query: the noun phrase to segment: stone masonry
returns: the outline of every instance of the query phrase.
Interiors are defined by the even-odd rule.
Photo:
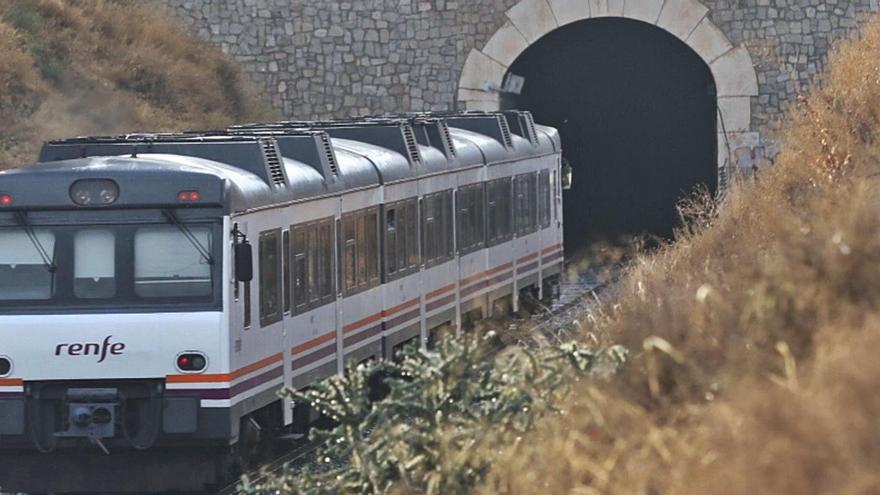
[[[519,0],[163,0],[197,35],[221,46],[223,50],[238,59],[258,86],[288,118],[312,119],[408,110],[446,110],[456,108],[462,69],[471,51],[483,49],[491,37],[508,21],[506,14]],[[701,10],[734,46],[746,47],[757,74],[757,94],[751,97],[751,129],[763,130],[780,115],[780,111],[811,83],[822,70],[834,41],[856,35],[859,23],[878,8],[878,0],[701,0],[686,0],[700,6]],[[549,0],[551,4],[592,3],[594,12],[600,4],[626,3],[626,8],[642,8],[629,2],[665,2],[661,0]]]

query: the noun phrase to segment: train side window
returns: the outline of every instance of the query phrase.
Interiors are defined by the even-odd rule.
[[[280,281],[281,265],[280,229],[262,232],[259,238],[259,271],[260,279],[259,283],[260,313],[260,321],[261,327],[280,321],[282,315],[280,299],[281,285]]]
[[[518,236],[525,233],[526,230],[527,204],[524,200],[525,190],[524,182],[522,176],[516,176],[514,180],[515,229]]]
[[[417,241],[418,223],[417,200],[407,200],[387,205],[385,212],[385,271],[387,277],[392,278],[409,273],[418,268],[419,260],[419,246]]]
[[[398,272],[397,255],[398,244],[397,240],[398,236],[397,229],[397,207],[390,205],[386,208],[385,217],[385,250],[386,274],[390,276],[394,275]]]
[[[291,277],[292,269],[290,265],[291,261],[290,252],[290,230],[285,230],[282,235],[282,259],[283,291],[283,302],[285,315],[291,311],[291,302],[292,298],[291,289]]]
[[[414,199],[408,202],[407,207],[407,258],[408,267],[411,271],[417,269],[420,262],[420,252],[418,239],[419,237],[418,233],[419,225],[418,202]]]
[[[307,284],[307,273],[306,230],[305,226],[294,226],[291,242],[291,259],[290,263],[292,271],[292,292],[291,297],[294,312],[298,313],[303,311],[307,306],[308,301]]]
[[[541,229],[550,227],[551,217],[551,187],[550,170],[542,170],[539,175],[538,184],[540,207],[540,225]]]
[[[441,205],[440,214],[442,221],[442,225],[441,230],[446,249],[443,259],[453,259],[455,251],[454,217],[453,194],[451,190],[441,193]]]
[[[379,232],[378,211],[375,207],[347,215],[343,218],[344,282],[345,295],[347,295],[378,285],[379,279],[379,259],[378,238]]]
[[[379,268],[379,226],[378,209],[372,208],[366,211],[365,216],[365,223],[366,227],[365,232],[366,247],[365,251],[366,259],[366,277],[364,281],[366,288],[378,285],[380,277]]]
[[[463,187],[458,190],[457,203],[457,237],[459,245],[459,252],[465,254],[482,248],[484,244],[484,188],[482,183]]]
[[[367,242],[366,238],[367,234],[366,215],[359,215],[356,220],[356,230],[357,252],[356,257],[357,261],[356,274],[356,283],[359,289],[366,284],[367,276],[367,250],[366,246]]]
[[[313,224],[308,227],[307,232],[307,262],[308,272],[307,276],[308,296],[308,302],[311,307],[319,302],[320,298],[319,244],[318,243],[318,232],[317,225]]]
[[[517,175],[514,181],[515,215],[516,229],[517,235],[524,235],[532,233],[535,231],[537,223],[536,179],[537,175],[532,173]]]
[[[509,240],[512,232],[511,225],[511,178],[503,178],[491,181],[487,183],[487,206],[488,210],[487,214],[488,222],[487,228],[489,245],[493,246]]]
[[[318,233],[318,258],[320,301],[327,302],[333,299],[335,289],[334,284],[333,261],[334,257],[333,238],[333,219],[322,221],[317,227]]]
[[[348,216],[343,218],[342,224],[343,260],[343,286],[346,294],[356,290],[356,269],[357,259],[356,220],[356,216]]]
[[[432,265],[439,261],[438,251],[439,251],[438,245],[441,241],[441,231],[442,222],[439,217],[438,196],[433,194],[424,196],[422,203],[422,239],[424,256],[426,265]]]
[[[552,216],[551,221],[555,221],[558,219],[557,202],[557,174],[556,170],[552,170],[550,174],[550,199],[551,207],[550,207]]]
[[[422,235],[422,255],[426,265],[431,266],[445,262],[453,257],[454,249],[454,236],[452,230],[453,223],[452,218],[452,190],[427,195],[423,198],[421,215]]]

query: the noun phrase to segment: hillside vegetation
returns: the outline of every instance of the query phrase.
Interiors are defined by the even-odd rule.
[[[863,29],[861,40],[839,45],[821,87],[812,88],[788,116],[780,136],[784,150],[773,167],[753,181],[738,183],[720,209],[709,204],[690,206],[692,227],[672,246],[637,260],[623,279],[619,300],[594,316],[593,331],[629,348],[632,360],[624,371],[608,384],[584,383],[575,389],[561,413],[548,418],[496,462],[481,492],[508,494],[561,493],[586,494],[880,494],[880,362],[875,355],[880,349],[880,86],[880,19],[875,19]]]
[[[0,7],[0,169],[33,162],[42,140],[75,135],[220,127],[230,123],[271,117],[265,106],[249,92],[237,65],[214,47],[191,37],[176,19],[162,11],[157,2],[132,0],[4,0]]]

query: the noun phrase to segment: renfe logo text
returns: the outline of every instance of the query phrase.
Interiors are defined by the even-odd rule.
[[[108,355],[122,355],[125,349],[125,344],[120,342],[114,343],[110,342],[112,335],[106,337],[102,343],[62,343],[57,345],[55,349],[55,355],[58,356],[65,354],[71,356],[94,356],[98,357],[98,363],[102,363]]]

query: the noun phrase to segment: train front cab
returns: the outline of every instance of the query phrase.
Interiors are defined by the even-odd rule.
[[[125,490],[186,488],[199,489],[228,468],[216,462],[235,437],[238,419],[232,420],[223,381],[229,377],[229,350],[223,337],[228,324],[223,302],[231,280],[231,230],[222,208],[223,180],[203,174],[181,173],[172,184],[161,185],[160,175],[177,173],[179,167],[147,159],[117,158],[62,163],[0,176],[0,190],[11,199],[0,210],[0,326],[3,334],[0,391],[0,488],[32,492]],[[195,390],[188,385],[196,375],[214,377],[210,386]],[[153,205],[133,191],[144,191],[163,200]],[[129,175],[134,161],[141,170]],[[106,206],[92,207],[101,200]]]

